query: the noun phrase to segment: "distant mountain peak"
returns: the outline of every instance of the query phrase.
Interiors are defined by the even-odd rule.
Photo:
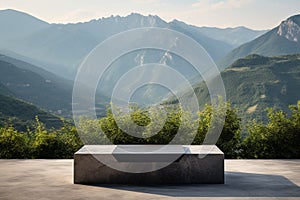
[[[139,23],[142,27],[145,26],[149,26],[154,27],[158,25],[159,24],[166,24],[166,22],[158,16],[157,15],[153,15],[149,14],[148,16],[137,13],[131,13],[131,14],[123,18],[127,18],[128,20],[132,19],[137,23]]]
[[[147,15],[145,15],[138,13],[133,12],[128,15],[124,17],[126,18],[127,17],[137,17],[141,18],[146,17],[157,18],[161,18],[156,15],[151,15],[150,13],[147,17]]]
[[[129,25],[129,24],[133,25],[134,23],[142,27],[156,27],[162,25],[166,26],[167,22],[166,22],[158,16],[149,14],[148,16],[133,12],[128,15],[124,16],[116,15],[112,15],[108,17],[103,17],[96,20],[94,19],[90,21],[86,22],[83,23],[86,24],[87,24],[91,22],[96,23],[98,22],[103,23],[101,22],[110,23],[118,23],[124,25]],[[135,28],[137,27],[133,27],[131,28]]]
[[[15,19],[15,21],[20,21],[20,19],[23,23],[23,20],[34,20],[38,22],[38,23],[45,24],[49,24],[49,23],[42,20],[34,16],[28,14],[22,11],[20,11],[12,9],[3,9],[5,10],[0,10],[0,16],[1,18],[6,17],[5,20],[11,19]]]
[[[294,16],[289,18],[281,23],[278,28],[277,34],[280,36],[284,37],[289,40],[295,42],[300,43],[300,15],[296,15]]]
[[[300,14],[296,15],[295,15],[287,19],[289,19],[293,21],[300,26]]]

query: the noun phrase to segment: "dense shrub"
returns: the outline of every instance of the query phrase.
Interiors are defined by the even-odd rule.
[[[80,119],[78,125],[80,135],[85,144],[107,144],[111,143],[116,144],[169,144],[170,142],[173,144],[202,144],[207,133],[209,127],[214,127],[212,132],[217,131],[220,126],[222,133],[218,142],[214,136],[212,140],[205,141],[205,144],[213,144],[217,143],[221,150],[225,152],[226,158],[236,158],[239,152],[240,142],[240,120],[237,115],[235,109],[233,109],[229,103],[225,103],[215,107],[208,105],[198,114],[198,118],[194,119],[190,111],[185,111],[181,108],[177,106],[167,106],[162,109],[149,110],[135,107],[133,107],[133,112],[123,113],[124,114],[117,113],[113,114],[111,110],[109,109],[106,117],[96,120]],[[149,115],[150,111],[152,114],[152,118],[157,119],[152,125]],[[211,125],[211,120],[213,116],[215,124]],[[224,118],[226,120],[223,127],[221,123]],[[135,133],[134,137],[129,133]],[[212,111],[214,108],[214,115],[212,115]],[[180,130],[180,134],[178,134],[179,128]]]
[[[260,122],[256,122],[255,120],[250,124],[248,126],[249,135],[243,140],[242,147],[243,150],[241,156],[244,158],[300,158],[300,100],[297,106],[290,106],[291,114],[290,116],[282,111],[275,111],[269,107],[268,112],[268,117],[269,121],[265,124]]]
[[[18,132],[12,125],[8,125],[4,128],[0,128],[0,158],[66,158],[72,158],[74,153],[83,145],[77,133],[76,129],[73,125],[66,123],[59,129],[53,129],[47,130],[43,124],[36,117],[36,124],[32,130],[28,128],[26,132]]]
[[[29,137],[27,137],[25,133],[21,133],[17,131],[14,127],[10,126],[6,126],[8,127],[0,128],[0,158],[30,158],[30,156]]]
[[[27,128],[27,130],[22,132],[16,130],[13,126],[8,124],[0,128],[0,158],[72,158],[74,153],[84,144],[165,144],[172,141],[176,144],[190,144],[187,138],[194,137],[193,144],[213,144],[217,142],[217,146],[224,152],[226,158],[300,158],[300,100],[298,104],[290,107],[291,115],[286,114],[282,111],[276,111],[272,109],[268,109],[268,116],[269,121],[266,123],[252,121],[247,125],[248,135],[242,139],[240,135],[241,125],[241,120],[237,115],[237,111],[228,103],[215,107],[208,105],[199,113],[197,119],[193,118],[191,112],[182,110],[180,107],[166,107],[163,113],[161,110],[150,110],[134,107],[132,112],[114,115],[109,108],[106,116],[98,120],[92,120],[85,118],[80,119],[77,128],[73,124],[66,122],[60,129],[47,129],[36,117],[36,123],[33,128]],[[224,126],[221,126],[222,132],[218,140],[214,141],[215,137],[211,137],[207,133],[210,127],[213,131],[218,130],[222,118],[225,118]],[[179,127],[182,131],[182,135],[176,137]],[[134,133],[138,135],[138,138],[127,134]],[[152,124],[151,117],[157,121]],[[211,124],[211,118],[214,118],[214,124]],[[221,114],[225,110],[225,116]],[[148,115],[151,111],[152,115]]]
[[[241,119],[237,115],[237,110],[231,107],[230,103],[227,103],[221,106],[214,108],[210,105],[206,105],[203,111],[199,113],[199,122],[198,131],[195,139],[193,144],[216,144],[225,154],[225,158],[237,158],[239,151],[241,138],[240,135],[241,123]],[[217,129],[222,128],[221,135],[216,142],[214,136],[211,140],[208,136],[207,142],[204,140],[210,127],[212,128],[211,121],[212,117],[215,117],[215,122],[216,122],[214,131],[220,131]],[[215,109],[215,114],[216,115],[212,116],[212,110]],[[217,124],[222,122],[225,117],[225,124]],[[219,113],[227,113],[224,117]],[[221,112],[221,110],[225,110],[227,112]]]

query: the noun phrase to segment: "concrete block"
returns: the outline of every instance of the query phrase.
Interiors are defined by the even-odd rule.
[[[74,154],[74,183],[87,184],[129,184],[142,185],[165,184],[224,184],[224,154],[214,145],[128,145],[86,145]],[[129,169],[130,172],[125,172],[110,166],[122,166],[118,169]],[[159,168],[159,166],[166,166],[154,171],[151,170]]]

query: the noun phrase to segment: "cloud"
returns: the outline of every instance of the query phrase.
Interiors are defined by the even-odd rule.
[[[130,0],[134,3],[147,4],[159,3],[158,2],[158,0]]]
[[[138,3],[155,3],[159,1],[157,0],[133,0],[133,2]]]
[[[182,10],[179,12],[177,12],[177,17],[187,23],[194,24],[200,26],[207,26],[224,27],[222,28],[229,27],[233,27],[243,25],[250,21],[249,16],[250,12],[249,7],[253,8],[253,4],[258,0],[199,0],[196,2],[192,3],[188,9]],[[248,21],[244,24],[242,22],[246,17]],[[252,13],[253,16],[253,10]]]
[[[192,4],[192,7],[195,9],[199,9],[209,11],[214,11],[226,9],[240,8],[245,6],[250,3],[254,1],[252,0],[220,0],[216,1],[208,0],[200,0],[197,2]]]
[[[88,21],[92,19],[97,18],[99,17],[96,12],[93,12],[89,10],[79,9],[75,9],[77,10],[73,10],[67,13],[63,16],[61,17],[61,21],[66,22],[70,22],[79,21],[83,22],[84,21]]]

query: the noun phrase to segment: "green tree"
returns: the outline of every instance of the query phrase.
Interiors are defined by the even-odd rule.
[[[58,137],[58,138],[63,144],[63,148],[61,152],[61,157],[66,158],[73,158],[74,153],[80,149],[83,145],[83,144],[80,137],[79,136],[75,126],[69,123],[65,122],[64,121],[64,125],[57,131]]]
[[[241,119],[238,117],[236,109],[232,108],[230,103],[220,103],[218,106],[212,107],[212,105],[206,105],[204,109],[199,113],[199,121],[198,132],[194,141],[193,144],[203,144],[205,137],[209,138],[206,144],[215,143],[224,153],[226,158],[237,158],[240,150],[240,143],[241,139],[240,135],[241,125]],[[210,139],[209,132],[208,134],[209,128],[216,131],[220,131],[219,128],[222,128],[220,137],[219,137],[218,141],[214,141],[214,137]],[[210,124],[213,120],[214,124]]]
[[[10,125],[4,128],[0,128],[0,158],[12,159],[13,158],[30,158],[30,151],[28,138],[25,137],[27,136],[23,133],[18,132],[13,126]]]
[[[62,141],[59,138],[54,130],[47,130],[43,124],[39,121],[38,117],[36,117],[36,123],[34,135],[35,136],[34,141],[32,145],[33,152],[33,156],[36,158],[64,158],[64,145]]]
[[[290,106],[291,116],[282,111],[276,111],[272,108],[268,108],[268,121],[266,124],[259,122],[253,121],[248,127],[249,134],[244,140],[242,146],[243,151],[242,153],[242,157],[247,158],[300,158],[300,146],[299,148],[300,141],[300,100],[297,106]]]

